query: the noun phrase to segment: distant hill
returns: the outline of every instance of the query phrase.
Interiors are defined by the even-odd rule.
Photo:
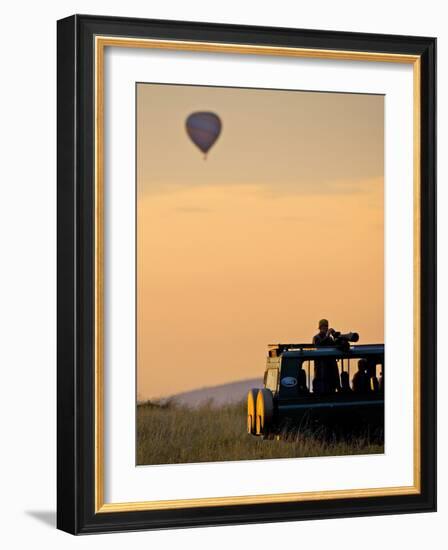
[[[215,406],[220,406],[235,403],[244,400],[249,389],[253,387],[257,388],[262,387],[263,383],[261,378],[254,378],[210,387],[206,387],[174,395],[169,398],[174,400],[178,404],[194,408],[203,404],[209,401]]]

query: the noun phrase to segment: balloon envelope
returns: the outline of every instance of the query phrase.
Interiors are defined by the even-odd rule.
[[[186,121],[186,129],[190,138],[197,147],[205,154],[206,154],[216,141],[220,134],[222,125],[219,117],[214,112],[196,112],[189,115]]]

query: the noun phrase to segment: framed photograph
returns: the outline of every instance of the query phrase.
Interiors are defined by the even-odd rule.
[[[436,507],[436,399],[435,38],[74,15],[58,23],[58,528],[73,534],[433,511]]]

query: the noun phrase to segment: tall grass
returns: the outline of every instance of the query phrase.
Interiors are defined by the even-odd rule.
[[[248,435],[246,431],[246,409],[244,403],[216,408],[208,404],[196,409],[191,409],[170,403],[160,404],[148,402],[137,405],[137,465],[156,464],[206,462],[237,460],[326,456],[365,454],[376,454],[385,452],[383,444],[370,441],[364,437],[349,439],[330,439],[293,428],[284,429],[280,435],[270,440],[258,438]]]

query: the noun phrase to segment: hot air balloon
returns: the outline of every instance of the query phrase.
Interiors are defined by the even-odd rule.
[[[194,112],[187,117],[186,124],[186,130],[191,140],[204,154],[204,158],[206,158],[207,153],[217,140],[220,134],[222,125],[219,117],[214,112]]]

